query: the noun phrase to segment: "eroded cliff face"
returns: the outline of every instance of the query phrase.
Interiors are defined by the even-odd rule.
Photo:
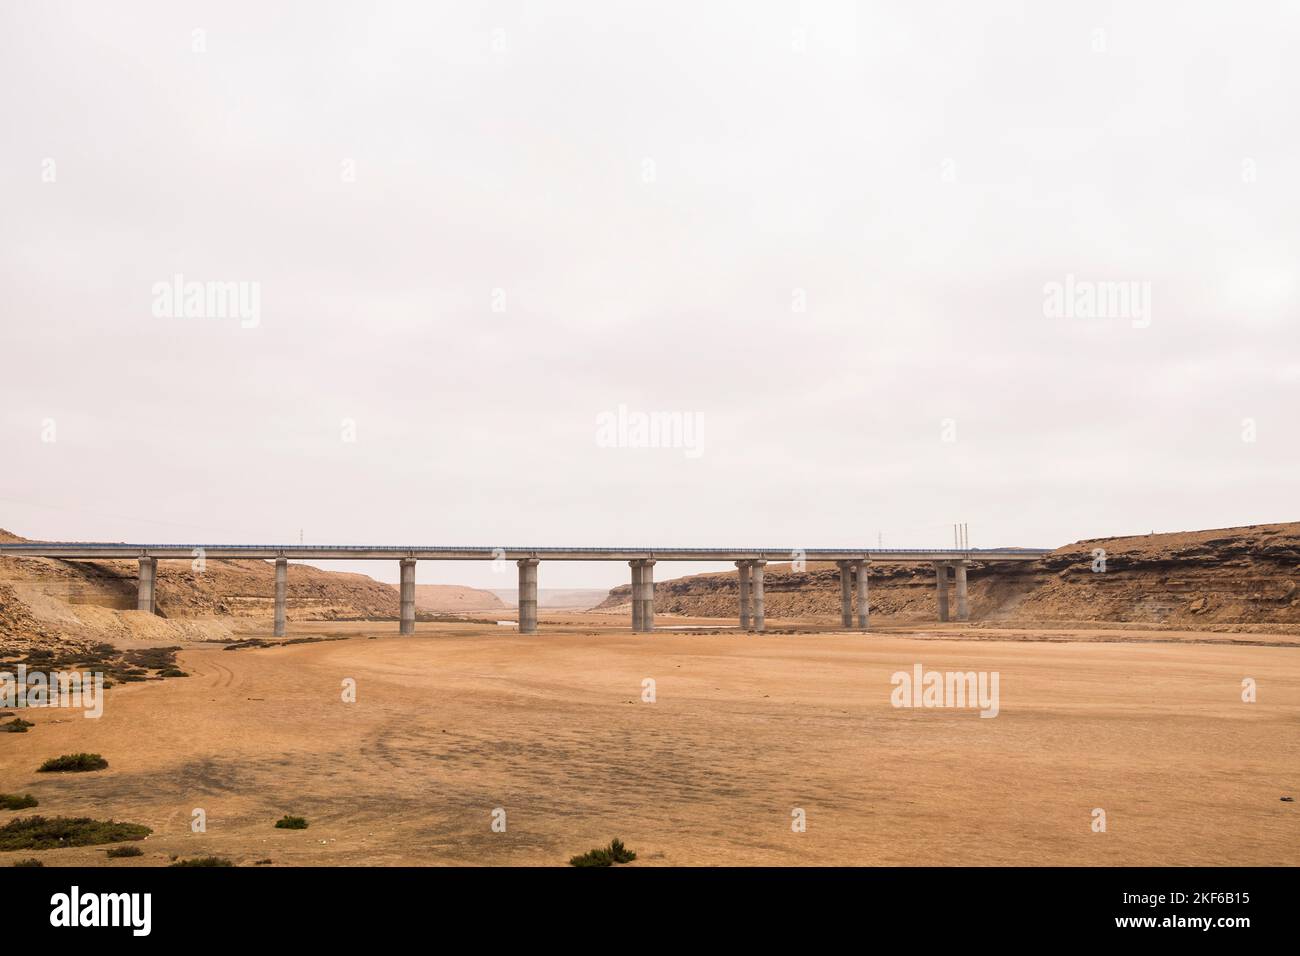
[[[1212,625],[1300,625],[1300,522],[1186,533],[1082,541],[1053,552],[1039,561],[1033,587],[1016,608],[1017,616],[1033,620],[1086,620],[1158,623],[1187,629]],[[1104,571],[1092,569],[1104,557]]]
[[[1019,624],[1089,622],[1123,622],[1181,628],[1298,626],[1300,617],[1300,522],[1207,531],[1081,541],[1056,550],[1034,563],[973,563],[968,573],[971,620]],[[833,564],[813,564],[798,573],[786,565],[768,565],[765,577],[765,605],[768,618],[839,619],[839,572]],[[938,612],[932,567],[872,564],[869,579],[872,613],[904,620],[935,620]],[[738,603],[738,578],[733,571],[656,582],[656,610],[666,613],[714,617],[735,617]],[[601,607],[611,609],[628,603],[628,585],[614,588]]]

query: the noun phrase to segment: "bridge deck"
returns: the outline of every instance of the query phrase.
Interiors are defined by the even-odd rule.
[[[1050,552],[1046,549],[1014,548],[970,549],[796,548],[662,548],[540,547],[337,545],[263,545],[47,542],[0,543],[0,556],[72,559],[129,559],[148,557],[163,559],[192,559],[200,551],[206,559],[285,559],[305,561],[334,560],[397,560],[408,557],[423,560],[516,560],[530,558],[567,561],[624,561],[649,559],[659,561],[729,562],[742,560],[877,561],[883,563],[910,563],[965,560],[992,561],[1033,561]]]

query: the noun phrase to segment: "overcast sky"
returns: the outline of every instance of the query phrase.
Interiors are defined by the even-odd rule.
[[[1086,537],[1299,519],[1300,413],[1300,5],[1293,3],[672,3],[221,3],[5,2],[0,20],[0,526],[34,538],[95,540],[517,545],[945,546],[964,520],[973,546],[1055,546]],[[257,315],[192,317],[159,301],[178,273],[186,283],[243,282]],[[1133,314],[1053,313],[1051,288],[1134,282]],[[542,565],[540,586],[610,586],[628,577],[621,565]],[[649,448],[633,429],[600,430],[623,413],[677,415],[684,433]],[[513,587],[487,565],[424,565],[418,581]],[[393,582],[397,563],[353,566]]]

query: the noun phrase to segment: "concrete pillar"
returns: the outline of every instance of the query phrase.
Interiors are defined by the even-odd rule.
[[[287,559],[280,558],[275,561],[275,595],[273,636],[284,636],[286,627],[287,564]]]
[[[852,629],[853,623],[851,576],[852,562],[841,561],[837,563],[839,568],[841,599],[841,628],[846,629]]]
[[[518,604],[519,634],[532,634],[537,632],[537,573],[538,559],[521,559],[516,562],[519,570],[519,599]]]
[[[866,631],[869,626],[869,600],[867,575],[868,571],[868,563],[864,561],[857,561],[856,565],[857,583],[857,613],[858,629]]]
[[[741,631],[749,631],[751,624],[751,595],[752,561],[741,560],[736,562],[739,581],[739,623]]]
[[[631,585],[630,598],[632,621],[631,627],[633,632],[638,632],[642,630],[642,613],[643,607],[641,599],[642,562],[638,559],[628,561],[631,572]]]
[[[954,566],[957,609],[957,621],[969,621],[969,612],[967,586],[967,562],[959,561]]]
[[[935,562],[938,614],[938,620],[946,623],[949,619],[948,570],[948,565],[943,562]]]
[[[654,629],[654,591],[653,568],[656,562],[648,559],[642,562],[641,591],[641,598],[642,608],[640,617],[643,631],[651,633]]]
[[[415,633],[415,576],[416,560],[412,558],[401,559],[400,592],[401,605],[399,634],[404,635],[410,635]]]
[[[764,568],[767,561],[757,560],[753,562],[752,581],[752,594],[754,630],[760,632],[764,631],[765,625],[764,594]]]
[[[152,614],[156,612],[156,597],[157,559],[149,557],[140,557],[139,562],[137,610],[146,611]]]

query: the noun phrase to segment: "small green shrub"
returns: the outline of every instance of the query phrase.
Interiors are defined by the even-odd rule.
[[[43,862],[35,858],[26,858],[14,862],[11,866],[18,867],[42,867],[44,866]]]
[[[232,867],[234,864],[228,859],[211,856],[205,857],[183,860],[170,864],[171,867]]]
[[[87,817],[71,818],[62,817],[48,818],[34,816],[16,819],[0,828],[0,850],[36,849],[40,850],[74,846],[88,846],[142,839],[152,832],[149,827],[137,824],[95,820]]]
[[[16,794],[0,793],[0,809],[11,810],[19,810],[34,807],[38,805],[39,801],[29,794],[21,796]]]
[[[77,753],[49,759],[38,768],[38,772],[84,772],[101,770],[107,768],[108,763],[100,754],[84,753]]]
[[[30,727],[36,726],[32,723],[21,718],[14,718],[14,719],[0,725],[0,731],[11,733],[26,733]]]
[[[274,824],[276,828],[301,830],[308,828],[308,822],[304,817],[286,815]]]
[[[577,867],[609,867],[616,863],[621,864],[627,863],[636,859],[636,853],[627,849],[621,840],[614,838],[606,848],[594,848],[586,853],[569,859],[570,865]]]
[[[115,858],[138,857],[143,855],[143,851],[139,847],[127,845],[113,847],[108,850],[106,854],[108,858]]]

